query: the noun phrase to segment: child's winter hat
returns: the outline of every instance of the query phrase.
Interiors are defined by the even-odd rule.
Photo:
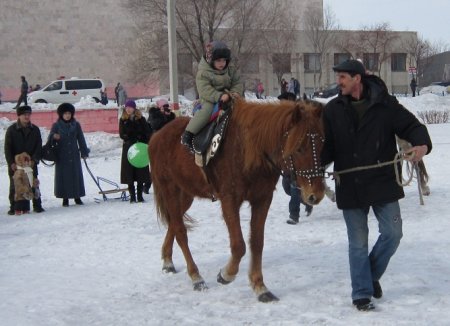
[[[205,59],[213,68],[213,61],[222,58],[226,59],[227,65],[227,67],[229,63],[231,58],[231,52],[227,45],[224,42],[220,41],[212,41],[206,45],[205,52]]]
[[[131,107],[135,109],[136,109],[136,105],[135,101],[130,99],[131,100],[127,100],[125,104],[125,107]]]

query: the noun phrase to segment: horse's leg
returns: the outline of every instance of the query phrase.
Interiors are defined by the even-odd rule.
[[[217,277],[217,281],[222,284],[228,284],[234,280],[239,270],[239,264],[246,251],[246,247],[241,228],[239,211],[240,203],[238,204],[232,199],[221,199],[222,210],[224,219],[229,233],[231,256],[226,266],[221,269]]]
[[[264,302],[270,302],[279,300],[275,295],[270,292],[264,284],[262,270],[262,255],[264,244],[264,237],[265,223],[272,198],[272,194],[269,198],[265,198],[261,200],[250,202],[252,209],[252,213],[250,225],[250,245],[251,255],[249,275],[250,284],[258,298],[259,301]]]
[[[179,202],[173,198],[177,198],[177,192],[179,191],[177,187],[170,185],[173,184],[166,181],[164,187],[159,187],[159,191],[155,193],[157,202],[160,209],[160,213],[167,224],[167,230],[166,234],[161,250],[161,257],[163,261],[163,265],[162,270],[167,273],[176,273],[172,258],[173,254],[173,245],[175,237],[174,226],[174,219],[179,218],[180,213],[178,208]]]
[[[168,230],[167,230],[166,234],[162,248],[163,272],[168,273],[176,273],[176,269],[175,268],[172,260],[173,248],[173,244],[175,236],[174,233],[169,224]]]
[[[175,238],[182,252],[186,262],[188,275],[189,275],[192,281],[194,290],[202,291],[208,288],[204,280],[200,274],[197,266],[193,258],[189,248],[188,242],[187,229],[184,223],[185,212],[189,209],[193,201],[193,197],[179,190],[178,196],[179,200],[179,205],[175,205],[177,209],[173,209],[175,218],[172,224],[172,219],[171,222],[173,231],[175,235]]]

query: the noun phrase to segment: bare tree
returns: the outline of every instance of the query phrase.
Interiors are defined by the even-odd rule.
[[[367,69],[379,75],[381,72],[381,67],[391,56],[391,48],[393,43],[398,37],[397,33],[392,32],[388,23],[384,22],[384,23],[375,24],[371,26],[364,26],[361,31],[355,34],[356,40],[355,45],[357,49],[357,53],[363,54],[367,57],[363,57],[364,63]]]
[[[421,37],[416,37],[412,36],[405,41],[403,45],[406,50],[410,54],[410,59],[409,66],[416,67],[416,73],[417,83],[420,84],[420,79],[423,75],[423,74],[432,63],[432,58],[435,53],[435,51],[429,41],[425,40]]]
[[[325,65],[326,55],[334,45],[333,38],[333,32],[339,29],[335,15],[328,4],[324,9],[323,13],[317,11],[310,7],[306,12],[304,18],[306,21],[306,35],[313,48],[314,53],[317,54],[320,67],[314,67],[314,87],[316,90],[318,86],[322,86],[322,78],[323,68]],[[317,79],[316,72],[320,71]]]
[[[252,60],[252,54],[262,47],[267,44],[262,36],[265,29],[273,29],[285,26],[286,21],[290,23],[294,19],[289,19],[290,12],[283,0],[271,0],[269,5],[262,6],[260,0],[185,0],[176,2],[177,38],[178,53],[191,55],[194,63],[190,69],[183,68],[185,77],[190,73],[190,78],[183,78],[184,82],[193,83],[195,72],[195,63],[199,62],[203,54],[205,45],[212,40],[223,40],[230,46],[235,64],[239,66],[246,65],[248,60]],[[166,6],[166,0],[127,0],[126,7],[134,17],[136,26],[136,44],[131,66],[134,75],[140,80],[160,77],[155,75],[168,67],[167,35],[166,24],[167,17]],[[290,36],[287,40],[293,45],[293,41]]]
[[[284,74],[291,73],[291,57],[295,44],[295,34],[298,32],[297,27],[297,23],[298,17],[294,16],[289,10],[288,4],[284,1],[273,1],[271,5],[267,9],[259,27],[260,31],[260,35],[259,39],[262,43],[259,47],[259,51],[265,56],[267,61],[272,65],[272,69],[277,78],[278,84],[279,86]]]

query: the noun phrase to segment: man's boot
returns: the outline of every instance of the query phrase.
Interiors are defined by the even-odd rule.
[[[130,203],[136,203],[136,197],[134,184],[130,184],[129,183],[128,188],[130,195]]]
[[[40,197],[38,198],[34,198],[33,201],[33,211],[37,213],[41,213],[45,211],[43,207],[42,206],[42,202]]]
[[[181,144],[185,146],[192,152],[193,152],[193,146],[192,142],[193,140],[194,134],[188,131],[184,131],[183,135],[181,137]]]

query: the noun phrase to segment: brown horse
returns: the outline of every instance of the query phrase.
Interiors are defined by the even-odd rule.
[[[253,103],[238,99],[234,105],[224,142],[213,160],[203,169],[195,165],[193,156],[180,142],[180,138],[188,122],[188,118],[177,118],[152,136],[149,146],[155,199],[158,216],[168,228],[162,248],[163,272],[175,272],[172,256],[174,237],[180,247],[186,261],[187,269],[195,290],[202,290],[208,288],[193,259],[188,244],[187,229],[189,217],[185,214],[193,202],[194,197],[207,198],[216,198],[220,200],[224,219],[229,233],[231,256],[225,267],[220,270],[216,280],[224,285],[233,281],[238,272],[240,262],[246,251],[245,242],[241,230],[239,210],[244,201],[248,201],[251,207],[250,238],[251,261],[249,272],[250,283],[259,300],[263,302],[278,300],[266,287],[263,281],[262,266],[262,254],[264,243],[264,231],[265,223],[275,188],[281,172],[290,173],[301,189],[304,202],[313,205],[318,204],[324,196],[323,171],[320,167],[319,157],[323,140],[323,130],[321,122],[322,105],[314,102]]]

